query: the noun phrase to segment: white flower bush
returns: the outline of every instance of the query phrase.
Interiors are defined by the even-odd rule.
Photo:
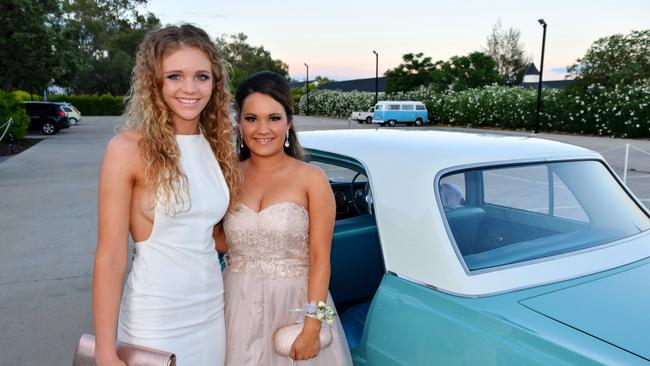
[[[560,131],[619,137],[650,137],[650,78],[629,85],[606,88],[600,85],[592,85],[585,90],[566,89],[562,90],[551,89],[543,91],[542,111],[540,115],[540,129],[547,131]],[[448,91],[441,93],[425,87],[412,91],[387,94],[380,93],[379,100],[407,100],[422,101],[428,106],[430,122],[435,123],[457,125],[471,127],[494,127],[521,130],[530,130],[534,127],[536,107],[536,90],[496,85],[466,90],[458,92]],[[310,92],[309,101],[310,114],[346,118],[354,111],[368,110],[374,103],[374,92],[346,92],[327,90]],[[306,98],[303,96],[298,106],[302,114],[306,112]]]
[[[374,93],[362,92],[355,91],[351,92],[344,92],[337,90],[318,90],[309,93],[309,114],[314,115],[327,116],[341,118],[348,118],[352,111],[365,111],[374,105]],[[301,114],[307,114],[307,96],[303,95],[297,106]],[[383,98],[383,92],[379,95]]]

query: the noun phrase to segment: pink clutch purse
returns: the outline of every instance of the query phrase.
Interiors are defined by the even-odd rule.
[[[289,356],[293,343],[302,330],[303,324],[301,323],[297,323],[285,326],[284,326],[275,331],[273,338],[274,349],[279,355],[287,357]],[[320,347],[322,349],[328,346],[332,343],[332,332],[330,327],[323,325],[320,331]]]
[[[129,366],[176,366],[176,358],[173,353],[153,349],[121,342],[117,342],[117,356]],[[76,350],[73,362],[73,366],[96,366],[95,357],[95,337],[87,334],[83,334],[80,339]]]

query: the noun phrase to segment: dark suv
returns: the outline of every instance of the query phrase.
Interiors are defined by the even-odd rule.
[[[48,102],[22,102],[27,112],[31,119],[29,130],[34,131],[42,131],[44,134],[49,135],[56,133],[61,129],[66,128],[70,126],[67,116],[60,103]]]

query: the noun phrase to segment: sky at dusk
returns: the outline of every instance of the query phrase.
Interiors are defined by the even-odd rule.
[[[367,1],[339,0],[317,1],[220,1],[198,0],[191,1],[151,0],[144,10],[154,13],[165,24],[191,23],[204,28],[212,37],[243,32],[248,36],[248,43],[254,46],[263,46],[270,51],[273,58],[280,59],[289,65],[290,77],[301,81],[305,79],[305,62],[309,65],[310,79],[318,75],[340,80],[375,77],[375,49],[379,54],[379,74],[400,64],[402,54],[422,52],[436,61],[484,49],[494,24],[500,20],[504,29],[514,27],[521,31],[521,41],[526,52],[539,68],[542,40],[542,28],[536,19],[543,18],[548,25],[547,29],[544,74],[544,80],[564,79],[566,67],[576,62],[594,41],[605,36],[650,28],[650,0],[592,0],[537,1],[495,0]]]

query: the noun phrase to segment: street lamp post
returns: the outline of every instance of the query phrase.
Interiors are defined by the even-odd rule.
[[[304,64],[306,67],[306,84],[305,82],[306,90],[306,115],[309,116],[309,68],[308,64],[304,63]]]
[[[378,54],[375,50],[371,51],[375,54],[376,58],[376,67],[375,86],[375,101],[374,99],[375,105],[376,105],[378,101]]]
[[[538,88],[537,97],[537,101],[536,118],[534,132],[535,134],[539,133],[539,123],[541,107],[542,97],[542,82],[544,61],[545,45],[545,39],[546,35],[547,23],[542,19],[537,20],[541,26],[542,24],[543,30],[543,41],[542,46],[540,67],[539,74]]]

